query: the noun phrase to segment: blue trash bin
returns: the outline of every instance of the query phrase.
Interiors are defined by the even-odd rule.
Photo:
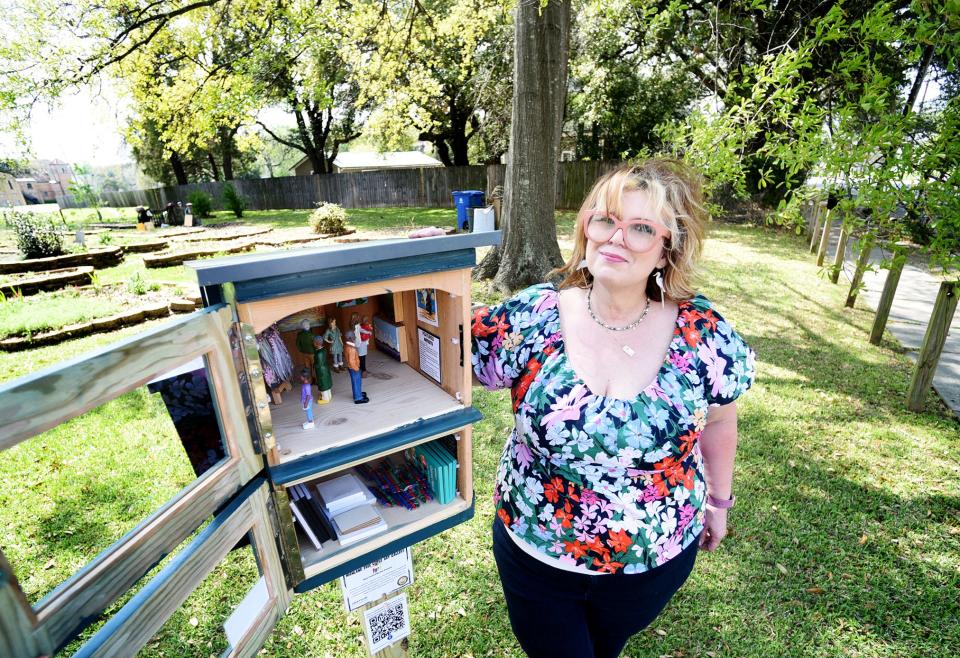
[[[468,230],[471,228],[472,216],[472,208],[484,207],[484,201],[485,195],[483,191],[473,190],[453,191],[452,193],[457,213],[457,226],[458,230]]]

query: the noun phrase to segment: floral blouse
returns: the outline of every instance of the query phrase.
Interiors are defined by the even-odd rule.
[[[708,406],[730,403],[750,387],[754,377],[754,352],[702,295],[681,302],[673,338],[657,377],[635,398],[628,400],[593,394],[575,372],[565,354],[558,307],[558,292],[550,283],[529,287],[496,307],[476,309],[472,320],[473,369],[486,389],[511,388],[515,423],[500,460],[494,493],[498,518],[524,543],[566,565],[600,573],[640,573],[667,562],[696,540],[703,529],[706,489],[698,440],[706,424]]]

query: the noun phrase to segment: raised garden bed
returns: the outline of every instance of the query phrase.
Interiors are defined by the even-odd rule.
[[[12,337],[0,341],[0,350],[11,352],[25,350],[58,343],[92,334],[115,330],[130,325],[139,323],[149,319],[167,317],[170,313],[169,303],[161,302],[146,306],[139,309],[124,312],[107,317],[65,327],[54,331],[23,337]]]
[[[0,262],[0,274],[9,274],[57,270],[72,267],[88,265],[96,269],[101,269],[114,266],[122,262],[124,250],[121,246],[113,246],[90,251],[53,257]]]
[[[11,302],[25,304],[20,311],[3,317],[8,326],[0,333],[0,351],[17,351],[49,345],[91,334],[112,331],[119,328],[176,313],[192,312],[202,305],[197,291],[184,291],[180,285],[160,284],[159,289],[148,290],[142,294],[136,294],[125,284],[113,284],[108,286],[78,288],[50,295],[49,299],[57,302],[39,299],[23,300]],[[73,317],[73,321],[62,327],[56,327],[56,319],[45,325],[37,323],[35,312],[46,305],[60,302],[59,317]],[[98,311],[103,317],[95,317]]]
[[[0,281],[0,293],[6,296],[21,295],[26,296],[45,291],[57,290],[71,285],[78,286],[86,285],[91,283],[94,269],[91,265],[49,271],[44,274],[18,274],[7,277]]]
[[[210,228],[205,231],[203,235],[193,235],[183,238],[178,238],[178,241],[186,243],[199,241],[222,240],[226,241],[255,236],[264,234],[272,231],[273,227],[235,228],[225,228],[227,229]]]
[[[202,249],[192,249],[188,251],[184,251],[144,256],[143,259],[145,267],[150,268],[168,267],[182,264],[186,261],[213,256],[220,253],[228,254],[249,251],[255,248],[255,243],[249,242],[243,242],[236,245],[219,245]]]
[[[126,243],[122,245],[126,253],[142,253],[160,251],[168,247],[170,243],[164,239],[155,240]]]

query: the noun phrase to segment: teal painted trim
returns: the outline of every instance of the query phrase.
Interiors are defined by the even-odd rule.
[[[409,535],[400,538],[384,546],[336,567],[306,579],[294,587],[295,593],[303,593],[327,583],[355,570],[363,567],[376,560],[425,540],[455,526],[472,519],[474,515],[475,506],[473,502],[469,508],[458,514],[438,522]]]
[[[368,264],[376,266],[384,260],[411,257],[427,261],[444,252],[468,250],[473,252],[476,248],[501,244],[501,231],[486,232],[424,238],[413,240],[404,238],[320,247],[308,247],[291,250],[234,256],[196,261],[188,261],[185,265],[195,270],[201,287],[228,282],[239,282],[323,270],[334,270],[359,264]]]
[[[96,654],[107,640],[128,621],[130,617],[175,576],[185,562],[201,548],[211,537],[216,530],[224,524],[255,491],[266,484],[266,477],[259,475],[246,484],[240,491],[188,545],[179,553],[126,604],[112,617],[104,625],[96,634],[80,647],[73,658],[88,658]],[[77,634],[94,620],[84,620],[84,625],[75,630]]]
[[[243,281],[235,283],[236,301],[242,303],[284,295],[330,289],[377,281],[388,281],[396,278],[468,268],[476,266],[475,250],[467,249],[433,254],[400,258],[388,258],[374,263],[370,262],[343,265],[333,269],[316,269],[295,273]]]
[[[180,316],[155,327],[86,353],[72,359],[60,362],[43,369],[13,380],[0,384],[0,395],[4,395],[12,389],[21,387],[28,383],[57,374],[66,369],[87,361],[93,360],[114,351],[132,346],[168,332],[171,328],[191,322],[201,315],[217,312],[226,305],[220,304],[199,310],[184,316]]]
[[[378,435],[353,443],[319,452],[284,464],[268,467],[268,472],[272,481],[280,485],[301,480],[317,473],[360,460],[368,456],[398,449],[425,437],[448,433],[476,422],[482,419],[482,414],[473,407],[467,407],[462,409],[429,419],[422,419],[383,434]]]

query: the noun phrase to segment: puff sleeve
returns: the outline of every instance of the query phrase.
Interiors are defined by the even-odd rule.
[[[525,370],[530,360],[542,352],[550,337],[559,330],[559,318],[556,309],[556,295],[551,286],[542,284],[526,289],[500,304],[490,307],[479,307],[473,313],[471,329],[472,341],[472,366],[478,380],[489,390],[511,388]]]
[[[700,367],[700,374],[704,387],[705,398],[712,407],[731,403],[751,387],[755,377],[755,353],[746,342],[714,307],[704,298],[699,296],[694,300],[695,314],[699,316],[694,318],[692,323],[697,329],[696,351]]]

